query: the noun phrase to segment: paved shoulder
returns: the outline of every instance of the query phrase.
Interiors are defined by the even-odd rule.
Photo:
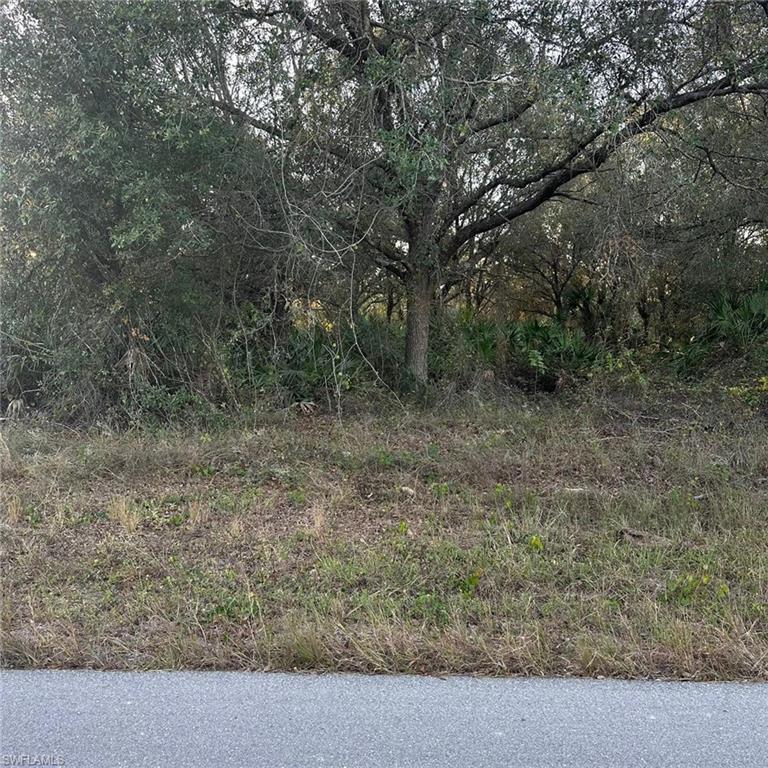
[[[768,685],[667,683],[573,680],[328,676],[237,673],[110,673],[82,671],[0,672],[2,695],[2,765],[62,764],[74,768],[137,766],[228,766],[266,768],[323,766],[327,768],[413,768],[541,766],[575,767],[768,766]]]

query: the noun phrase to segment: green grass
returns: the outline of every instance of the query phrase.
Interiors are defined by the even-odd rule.
[[[3,474],[3,664],[18,667],[319,669],[388,672],[590,675],[700,679],[768,679],[768,423],[735,397],[670,394],[498,401],[433,413],[399,412],[383,416],[270,418],[213,434],[175,431],[104,436],[20,425],[6,435],[13,459]]]

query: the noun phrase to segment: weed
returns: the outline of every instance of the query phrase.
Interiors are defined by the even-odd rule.
[[[131,534],[135,532],[140,524],[141,518],[140,513],[136,505],[127,496],[121,495],[112,498],[107,505],[108,516],[114,521],[118,523],[127,533]]]
[[[433,494],[438,498],[443,498],[447,496],[450,492],[450,487],[448,483],[444,482],[435,482],[430,484],[430,489]]]
[[[240,428],[220,432],[140,431],[111,435],[16,429],[10,437],[15,463],[12,494],[6,490],[5,522],[15,521],[4,545],[2,652],[8,666],[249,668],[492,674],[564,674],[701,679],[768,679],[768,614],[764,600],[768,571],[767,487],[768,423],[731,397],[658,392],[651,388],[615,399],[596,391],[588,401],[536,399],[462,407],[431,414],[412,412],[339,422],[319,415],[300,423],[264,423],[255,439]],[[191,466],[212,467],[212,472],[190,472]]]
[[[288,496],[289,501],[292,506],[298,508],[302,507],[306,504],[307,500],[306,492],[302,489],[296,488],[289,491]]]
[[[461,593],[466,596],[470,596],[474,594],[480,582],[482,575],[482,569],[476,569],[467,576],[458,582],[458,588]]]

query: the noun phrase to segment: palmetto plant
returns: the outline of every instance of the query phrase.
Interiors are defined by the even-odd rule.
[[[598,364],[601,352],[599,348],[585,339],[584,335],[559,323],[542,324],[536,321],[528,321],[512,326],[510,330],[510,346],[514,354],[525,362],[535,371],[540,372],[566,370],[574,372],[584,371]]]
[[[714,340],[722,341],[740,350],[746,350],[768,332],[768,288],[736,299],[722,294],[711,305],[711,318],[708,334]]]
[[[689,374],[701,368],[713,359],[715,349],[719,349],[726,356],[736,354],[743,355],[768,349],[768,287],[740,297],[722,293],[708,304],[708,319],[704,332],[684,345],[674,363],[674,367],[678,374]]]

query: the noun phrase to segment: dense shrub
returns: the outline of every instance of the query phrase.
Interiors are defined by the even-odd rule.
[[[677,348],[674,355],[674,369],[681,376],[691,375],[719,362],[741,357],[749,364],[760,366],[768,364],[768,287],[757,291],[739,296],[720,294],[706,304],[706,317],[704,327],[700,334],[689,339]]]

